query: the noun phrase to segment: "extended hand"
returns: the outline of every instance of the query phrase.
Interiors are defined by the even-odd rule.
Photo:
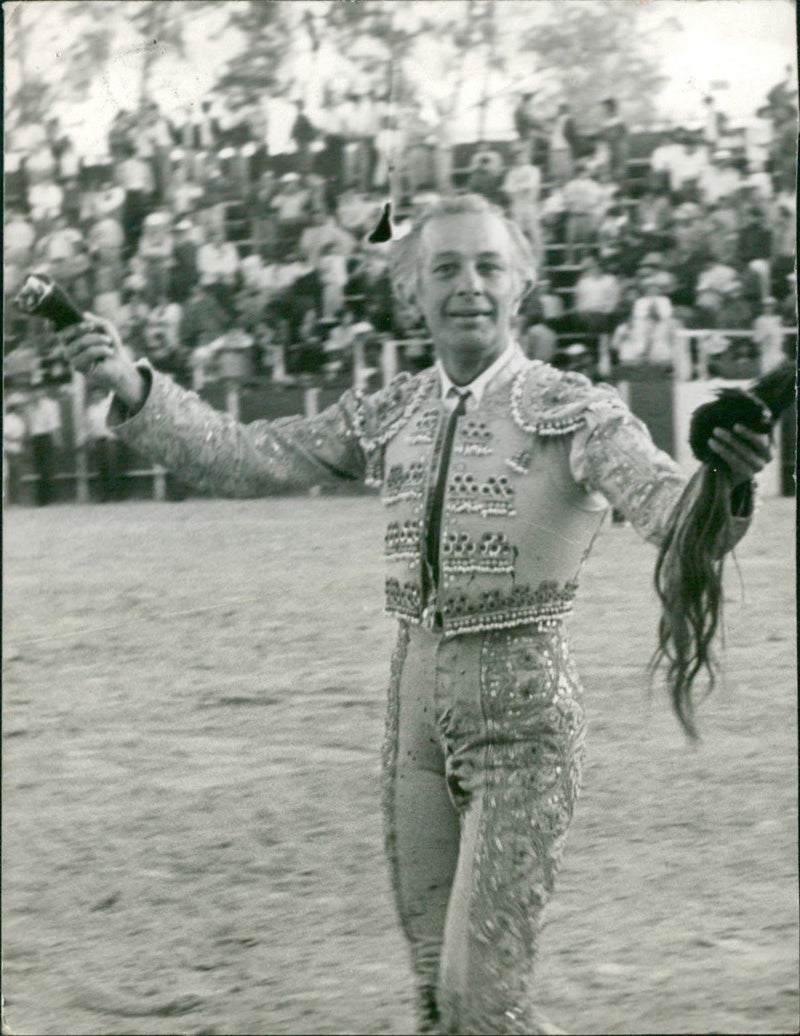
[[[727,464],[727,469],[722,468],[733,486],[749,481],[771,461],[773,453],[771,443],[768,435],[753,432],[741,424],[735,424],[732,431],[719,427],[715,428],[708,446]]]
[[[114,391],[126,406],[133,409],[139,407],[145,399],[146,385],[142,376],[126,354],[116,328],[107,320],[87,313],[81,323],[73,325],[60,332],[59,337],[70,365],[85,375],[90,386]]]

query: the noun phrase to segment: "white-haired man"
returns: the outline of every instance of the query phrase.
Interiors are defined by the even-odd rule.
[[[612,391],[523,356],[511,336],[512,319],[533,273],[528,246],[520,231],[483,198],[467,195],[437,203],[395,247],[395,288],[423,313],[436,347],[436,365],[414,376],[402,375],[371,397],[350,391],[316,418],[239,426],[147,366],[122,363],[113,329],[88,323],[64,336],[73,363],[117,393],[111,414],[119,436],[208,493],[252,496],[302,488],[336,478],[359,478],[381,487],[386,509],[387,610],[400,621],[392,663],[383,768],[387,848],[399,910],[418,983],[421,1031],[452,1033],[532,1033],[554,1031],[534,1007],[530,980],[541,912],[549,896],[579,787],[584,728],[580,686],[564,631],[584,559],[610,502],[655,541],[682,489],[682,477]],[[719,433],[715,449],[728,461],[746,513],[751,478],[770,456],[766,437]]]

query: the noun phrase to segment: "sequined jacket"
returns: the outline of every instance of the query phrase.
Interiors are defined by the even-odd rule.
[[[387,515],[384,553],[387,564],[386,611],[400,618],[437,627],[446,636],[487,629],[559,623],[570,613],[580,571],[610,503],[625,515],[643,536],[658,544],[685,482],[672,458],[656,448],[646,430],[610,386],[596,386],[580,374],[563,373],[539,361],[524,361],[519,370],[501,371],[487,387],[479,406],[458,422],[449,469],[442,517],[439,590],[427,591],[423,536],[441,448],[445,414],[438,373],[432,368],[414,376],[402,374],[373,396],[347,390],[338,402],[313,418],[294,417],[240,425],[160,373],[144,368],[151,382],[145,406],[128,419],[115,403],[110,419],[121,438],[201,491],[215,495],[254,496],[299,490],[338,479],[360,479],[380,488]],[[738,520],[728,549],[745,531],[747,519]]]

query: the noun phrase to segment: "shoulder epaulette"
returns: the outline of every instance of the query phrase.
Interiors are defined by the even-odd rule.
[[[610,412],[626,413],[625,404],[612,386],[605,384],[594,384],[585,376],[576,372],[564,372],[540,361],[531,361],[517,375],[512,387],[511,400],[512,416],[518,426],[527,432],[545,436],[565,435],[576,431],[585,424],[587,410],[599,407]]]

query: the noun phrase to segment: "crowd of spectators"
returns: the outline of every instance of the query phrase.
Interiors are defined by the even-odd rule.
[[[795,211],[794,142],[797,114],[793,92],[779,83],[760,112],[772,132],[756,146],[705,101],[702,128],[659,132],[643,161],[631,162],[632,134],[612,97],[604,100],[594,132],[579,127],[565,100],[545,119],[535,94],[521,97],[514,114],[517,140],[455,148],[420,105],[397,114],[357,92],[332,100],[324,119],[297,105],[291,154],[269,155],[257,106],[241,106],[219,119],[208,101],[182,123],[168,120],[152,102],[136,113],[119,112],[109,132],[106,157],[82,160],[56,120],[16,127],[7,156],[4,243],[5,385],[23,389],[68,377],[44,323],[21,316],[9,303],[27,269],[45,269],[68,290],[79,306],[114,321],[131,351],[197,389],[224,373],[278,384],[369,384],[377,377],[382,340],[399,340],[402,364],[413,369],[431,361],[425,331],[414,314],[401,309],[391,296],[387,248],[367,242],[391,187],[395,200],[395,235],[431,196],[451,190],[477,191],[505,208],[528,236],[540,271],[538,286],[524,301],[517,332],[528,355],[610,378],[628,376],[633,368],[667,371],[684,378],[707,374],[748,377],[772,365],[785,348],[782,327],[795,327]],[[701,329],[713,335],[707,369],[681,343],[680,329]],[[751,332],[730,339],[722,331]]]

